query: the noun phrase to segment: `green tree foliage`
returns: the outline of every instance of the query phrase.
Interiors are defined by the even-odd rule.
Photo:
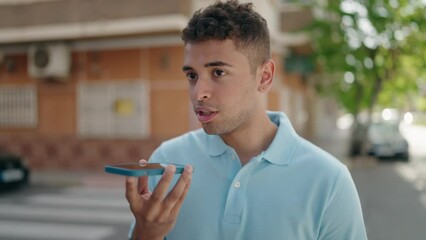
[[[313,8],[316,18],[311,27],[311,37],[314,49],[316,62],[323,77],[317,84],[318,90],[324,93],[333,94],[343,108],[354,115],[356,120],[355,129],[359,124],[358,114],[363,110],[367,110],[370,114],[376,106],[387,106],[407,108],[414,108],[417,100],[414,96],[419,95],[419,87],[426,84],[426,0],[324,0],[317,2]],[[358,141],[362,141],[366,134],[362,134]]]

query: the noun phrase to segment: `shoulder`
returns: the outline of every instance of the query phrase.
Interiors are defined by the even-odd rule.
[[[354,184],[353,183],[352,177],[346,165],[335,157],[329,153],[306,140],[302,138],[300,138],[292,160],[291,167],[295,170],[301,173],[304,177],[305,181],[311,182],[313,184],[320,186],[322,194],[328,195],[330,197],[339,187],[343,187]]]
[[[316,192],[319,199],[322,199],[323,206],[329,206],[333,202],[337,202],[342,201],[348,203],[357,203],[358,199],[357,192],[350,172],[345,164],[327,152],[306,140],[301,138],[292,165],[293,169],[299,172],[305,181],[307,181],[312,186],[316,186],[315,190],[310,190]]]
[[[316,175],[323,172],[329,175],[334,173],[336,174],[346,167],[344,164],[329,153],[313,144],[296,133],[288,117],[284,113],[270,112],[268,114],[272,122],[276,123],[279,127],[275,138],[270,147],[270,151],[274,153],[274,158],[286,158],[280,161],[285,163],[289,163],[290,165],[299,166],[303,169],[305,173],[311,173],[311,171]]]
[[[335,172],[337,174],[346,168],[345,164],[340,160],[326,151],[317,146],[310,142],[300,137],[300,139],[297,150],[297,154],[294,155],[297,156],[296,161],[300,161],[308,164],[313,167],[319,171]]]

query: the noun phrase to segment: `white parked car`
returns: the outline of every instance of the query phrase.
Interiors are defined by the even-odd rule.
[[[383,122],[376,122],[371,124],[368,130],[367,147],[369,154],[375,156],[379,158],[398,158],[408,162],[409,156],[408,148],[409,149],[407,140],[402,136],[399,130],[399,124],[394,122],[381,121]]]

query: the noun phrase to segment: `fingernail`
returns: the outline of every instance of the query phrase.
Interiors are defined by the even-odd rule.
[[[190,165],[186,165],[184,169],[184,171],[189,172],[187,173],[192,173],[193,171],[193,167]]]
[[[168,164],[170,165],[167,165],[165,170],[169,172],[175,172],[176,168],[173,164]]]

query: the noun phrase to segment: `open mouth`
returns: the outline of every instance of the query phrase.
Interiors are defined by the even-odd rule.
[[[201,123],[204,123],[211,122],[215,117],[218,113],[217,111],[199,110],[196,110],[196,115],[198,119]]]

